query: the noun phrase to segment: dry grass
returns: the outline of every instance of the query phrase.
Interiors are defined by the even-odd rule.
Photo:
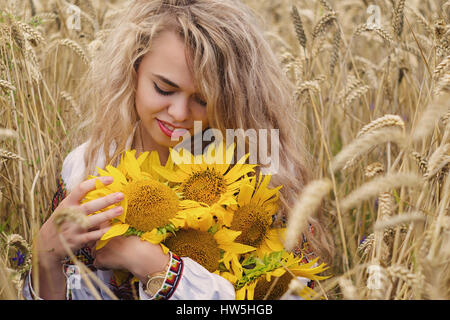
[[[368,25],[367,1],[245,0],[264,20],[268,36],[280,59],[281,67],[296,86],[295,98],[298,104],[298,117],[305,125],[308,148],[314,157],[316,180],[327,182],[315,196],[322,201],[335,242],[336,255],[331,266],[333,277],[319,284],[315,298],[323,296],[329,299],[450,299],[449,238],[450,231],[449,122],[450,76],[449,72],[450,8],[448,1],[378,1],[381,25]],[[101,46],[115,18],[126,5],[127,0],[105,1],[83,1],[51,0],[16,1],[0,0],[0,228],[2,249],[0,253],[0,299],[20,299],[18,288],[28,265],[18,267],[12,260],[19,250],[26,253],[24,242],[29,244],[47,216],[62,161],[69,150],[79,143],[73,131],[85,110],[77,102],[79,81],[94,52]],[[306,217],[314,214],[317,203],[301,197],[287,228],[295,235],[304,227]],[[77,2],[81,9],[81,31],[67,28],[67,4]]]

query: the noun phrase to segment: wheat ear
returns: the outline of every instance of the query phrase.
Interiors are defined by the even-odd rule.
[[[363,135],[368,132],[379,129],[384,127],[397,126],[404,130],[405,126],[404,122],[400,116],[388,114],[374,120],[368,124],[363,127],[357,134],[357,138]]]
[[[313,180],[304,187],[300,195],[289,216],[286,233],[285,246],[288,250],[293,249],[298,242],[300,236],[307,226],[307,222],[309,217],[315,214],[323,199],[330,191],[332,187],[331,181],[329,179]]]
[[[351,193],[341,201],[341,210],[346,211],[362,202],[380,194],[380,193],[389,191],[389,190],[400,187],[417,187],[423,184],[423,178],[411,173],[391,173],[391,174],[373,179],[373,180],[362,185],[357,189]]]
[[[330,166],[333,173],[345,166],[347,166],[363,154],[367,152],[375,146],[381,144],[388,142],[393,142],[401,146],[405,146],[406,137],[402,131],[395,127],[386,127],[381,129],[370,131],[358,138],[354,140],[348,145],[343,148],[332,160]]]

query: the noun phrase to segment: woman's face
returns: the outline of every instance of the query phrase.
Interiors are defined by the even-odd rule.
[[[208,126],[206,104],[195,88],[192,75],[188,68],[184,42],[174,32],[164,31],[152,43],[151,51],[144,56],[137,71],[137,89],[135,101],[137,112],[140,118],[143,131],[144,149],[149,150],[175,146],[182,135],[189,131],[192,136],[194,132],[194,121],[202,121],[202,130]]]

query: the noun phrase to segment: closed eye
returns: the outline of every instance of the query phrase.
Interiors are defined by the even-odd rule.
[[[154,87],[157,92],[162,95],[167,96],[172,94],[174,92],[170,91],[165,91],[158,87],[158,86],[154,81]]]
[[[207,103],[203,100],[197,97],[194,98],[196,102],[205,107],[206,107]]]

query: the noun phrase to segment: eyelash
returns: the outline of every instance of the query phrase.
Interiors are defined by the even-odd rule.
[[[156,91],[160,94],[164,96],[168,96],[172,94],[174,92],[169,91],[165,91],[158,87],[158,86],[154,81],[154,87]],[[207,103],[200,99],[196,98],[195,100],[201,105],[205,107],[206,107]]]
[[[174,92],[166,91],[165,91],[159,88],[156,83],[154,83],[154,87],[157,92],[162,95],[167,96],[172,94]]]

